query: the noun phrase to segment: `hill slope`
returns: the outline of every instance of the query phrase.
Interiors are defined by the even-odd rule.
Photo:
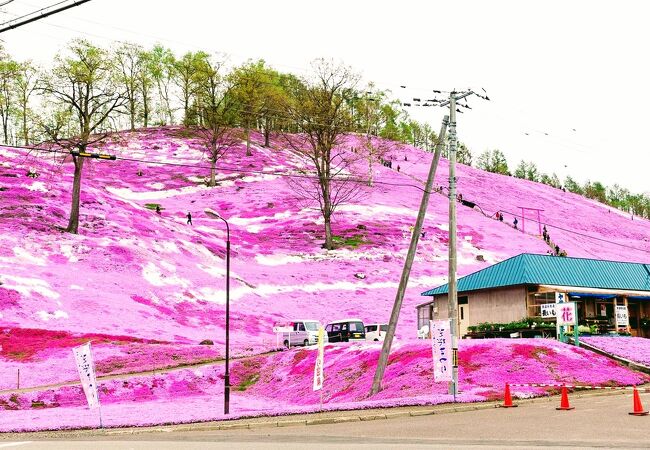
[[[393,169],[374,163],[377,183],[353,204],[341,206],[333,219],[334,234],[349,244],[330,252],[323,250],[322,220],[318,211],[299,202],[283,175],[305,167],[306,162],[276,140],[268,150],[258,145],[262,137],[254,135],[253,157],[245,157],[245,144],[232,148],[220,162],[219,186],[208,189],[202,181],[208,173],[201,159],[200,144],[173,127],[118,134],[103,150],[125,157],[183,165],[159,165],[134,161],[92,161],[83,179],[80,235],[72,235],[59,231],[66,223],[72,180],[71,162],[55,162],[51,156],[7,148],[0,148],[0,274],[0,323],[6,334],[2,355],[7,362],[30,363],[47,360],[92,333],[104,335],[97,345],[117,348],[134,340],[152,344],[197,344],[206,338],[215,341],[215,353],[222,353],[225,291],[225,231],[223,223],[203,214],[208,207],[220,212],[231,224],[233,282],[231,286],[233,340],[236,353],[257,353],[275,345],[272,324],[303,316],[324,321],[355,315],[368,322],[387,320],[406,253],[431,155],[409,146],[392,146]],[[550,249],[533,231],[532,223],[526,222],[526,233],[507,225],[520,206],[543,209],[542,220],[563,230],[548,226],[552,239],[572,256],[648,262],[650,223],[623,215],[579,196],[547,186],[459,166],[459,192],[485,211],[458,206],[459,276],[523,252],[545,253]],[[415,337],[415,305],[421,302],[420,292],[444,282],[447,269],[447,199],[436,193],[431,199],[398,330],[399,338]],[[26,353],[20,351],[21,341],[9,331],[18,328],[59,330],[72,338],[58,349],[45,344]],[[435,185],[446,185],[448,166],[442,159]],[[350,169],[361,177],[368,172],[367,161],[359,160]],[[340,148],[347,154],[360,143],[351,135]],[[497,210],[504,210],[507,224],[488,218]],[[41,175],[36,179],[25,176],[30,166]],[[163,212],[158,215],[145,205],[160,204]],[[192,212],[193,225],[186,225],[185,214]],[[586,238],[577,231],[603,240]]]

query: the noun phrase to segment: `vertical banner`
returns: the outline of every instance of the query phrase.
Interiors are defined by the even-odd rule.
[[[434,368],[434,382],[453,381],[452,364],[452,345],[450,325],[450,320],[438,320],[434,321],[430,321],[432,348]]]
[[[91,353],[90,342],[89,343],[72,349],[75,359],[81,382],[90,409],[92,409],[100,407],[94,364]]]
[[[322,326],[320,326],[318,334],[318,352],[314,368],[313,391],[321,390],[323,386],[323,377],[324,354],[324,330]]]

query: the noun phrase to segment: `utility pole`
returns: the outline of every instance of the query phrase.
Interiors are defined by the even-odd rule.
[[[451,92],[448,101],[441,102],[440,106],[449,106],[450,110],[449,139],[449,226],[448,269],[448,317],[451,322],[450,328],[452,339],[452,380],[449,384],[449,394],[453,395],[455,403],[458,392],[458,348],[459,332],[457,282],[457,240],[456,193],[457,188],[456,179],[457,140],[456,123],[457,101],[473,94],[489,101],[487,96],[477,94],[471,90],[463,92]]]
[[[450,109],[449,150],[449,228],[448,251],[448,316],[451,321],[450,327],[452,339],[452,380],[449,384],[449,393],[453,395],[455,403],[458,390],[458,364],[457,359],[459,326],[458,319],[457,284],[457,234],[456,211],[456,147],[457,143],[456,136],[456,101],[455,92],[451,92],[449,101]]]
[[[419,210],[407,255],[404,265],[389,323],[388,328],[382,347],[373,381],[370,396],[378,393],[381,389],[381,385],[390,352],[401,308],[413,261],[416,253],[417,247],[433,184],[437,168],[445,138],[449,117],[445,115],[441,128],[434,156],[432,160],[427,180],[421,201]]]

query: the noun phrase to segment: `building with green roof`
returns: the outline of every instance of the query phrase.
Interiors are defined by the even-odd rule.
[[[533,254],[521,254],[458,279],[459,324],[461,335],[467,334],[468,327],[484,322],[505,323],[527,318],[541,317],[541,305],[556,302],[556,294],[564,294],[568,300],[577,302],[579,323],[594,326],[600,333],[629,331],[632,335],[650,337],[650,297],[650,264],[607,261],[583,258],[575,258]],[[418,327],[426,326],[431,318],[448,318],[447,304],[448,284],[425,291],[420,295],[431,297],[429,301],[418,305]],[[614,313],[623,306],[627,307],[628,324]]]

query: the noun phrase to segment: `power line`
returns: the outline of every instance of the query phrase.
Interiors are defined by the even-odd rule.
[[[42,12],[40,15],[9,25],[0,28],[0,33],[23,26],[32,22],[40,20],[44,18],[58,13],[74,7],[79,6],[90,1],[91,0],[79,0],[72,3],[73,4],[66,5],[48,12]],[[13,21],[18,20],[24,17],[27,17],[32,15],[63,3],[64,2],[59,2],[31,13],[12,20]],[[5,25],[9,22],[5,22],[5,23],[1,25]]]

